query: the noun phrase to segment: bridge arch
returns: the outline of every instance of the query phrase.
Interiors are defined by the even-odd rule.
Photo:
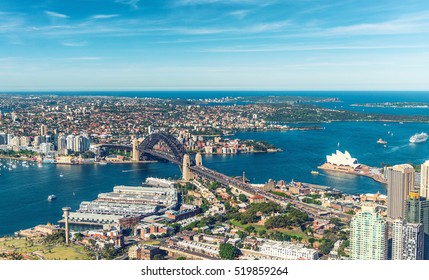
[[[139,144],[138,149],[141,155],[145,154],[149,154],[156,157],[160,157],[180,165],[183,163],[183,157],[187,153],[183,145],[179,142],[177,138],[170,134],[165,132],[160,132],[151,134],[147,137]],[[153,147],[160,141],[162,141],[168,146],[172,153],[171,155],[169,154],[154,150],[153,151]],[[191,158],[191,165],[195,165],[195,161]]]

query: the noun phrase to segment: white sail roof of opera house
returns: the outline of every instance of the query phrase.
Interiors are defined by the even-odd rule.
[[[326,156],[327,160],[328,163],[339,166],[350,166],[354,168],[355,168],[360,165],[359,164],[357,159],[352,157],[348,151],[343,152],[345,153],[340,152],[342,151],[336,150],[336,153],[334,153],[331,155]]]

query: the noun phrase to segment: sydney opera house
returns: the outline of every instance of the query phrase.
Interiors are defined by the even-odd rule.
[[[358,167],[361,164],[359,164],[357,159],[352,157],[348,151],[346,151],[343,153],[337,149],[336,153],[327,156],[327,163],[338,166],[346,166],[354,168]]]

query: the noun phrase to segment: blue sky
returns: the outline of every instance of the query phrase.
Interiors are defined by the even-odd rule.
[[[46,0],[0,0],[0,91],[25,90],[92,90],[215,89],[332,90],[429,90],[429,1],[363,0],[293,0]]]

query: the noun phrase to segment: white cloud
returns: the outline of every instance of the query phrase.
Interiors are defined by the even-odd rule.
[[[64,46],[69,47],[82,47],[87,45],[87,42],[83,41],[81,42],[64,42],[60,43]]]
[[[227,14],[234,17],[235,17],[241,20],[242,19],[246,17],[249,13],[249,11],[247,10],[236,10],[238,11],[234,11]]]
[[[372,23],[361,23],[352,25],[333,27],[335,28],[326,29],[324,33],[335,35],[370,35],[393,34],[406,34],[429,33],[429,13],[427,12],[415,14],[406,15],[397,19],[389,21]]]
[[[51,17],[60,18],[69,18],[69,16],[64,14],[62,14],[55,12],[49,11],[45,11],[45,15],[46,14]]]
[[[138,3],[141,1],[139,0],[115,0],[116,3],[125,4],[123,5],[128,5],[133,8],[136,9],[138,8]]]
[[[324,51],[347,50],[366,50],[389,49],[425,49],[429,48],[429,45],[425,44],[418,45],[408,44],[400,44],[396,45],[312,45],[293,46],[287,45],[279,45],[275,46],[269,45],[264,46],[264,45],[259,46],[247,47],[240,46],[236,47],[228,48],[215,48],[203,51],[211,52],[224,53],[240,53],[263,52],[277,52],[300,51]]]
[[[95,15],[90,18],[97,19],[108,19],[120,16],[117,14],[97,14],[99,15]]]
[[[102,60],[102,58],[100,57],[96,57],[87,56],[83,57],[75,57],[65,58],[66,60],[81,61],[93,61]]]
[[[266,6],[270,5],[274,2],[277,2],[274,0],[267,0],[263,1],[257,0],[178,0],[178,1],[174,3],[178,6],[198,5],[213,4],[220,4],[218,3],[227,4],[244,4],[262,6]]]

